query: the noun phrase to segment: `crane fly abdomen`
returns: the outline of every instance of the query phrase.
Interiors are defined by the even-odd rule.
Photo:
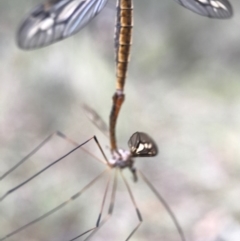
[[[117,82],[117,89],[119,90],[123,90],[126,76],[127,72],[127,68],[130,57],[130,50],[132,42],[132,38],[133,18],[133,5],[132,0],[119,0],[117,4],[117,16],[116,23],[115,38],[116,58],[117,72],[116,70]]]
[[[119,112],[122,104],[124,100],[124,89],[125,81],[127,74],[128,63],[130,59],[130,52],[132,41],[133,16],[133,4],[132,0],[118,0],[116,9],[117,11],[115,33],[115,39],[116,61],[116,91],[113,97],[113,104],[112,109],[110,115],[110,143],[112,152],[118,152],[117,148],[115,132],[116,123]]]

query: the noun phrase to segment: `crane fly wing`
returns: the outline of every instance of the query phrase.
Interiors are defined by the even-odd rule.
[[[46,46],[68,37],[76,33],[81,29],[102,10],[107,2],[107,0],[49,0],[44,3],[37,6],[23,22],[20,26],[17,35],[17,42],[19,47],[27,50],[39,48]]]
[[[82,106],[84,110],[86,115],[95,126],[104,134],[108,137],[109,137],[109,130],[107,125],[96,111],[86,104],[83,104]]]
[[[147,133],[139,132],[135,132],[130,138],[128,142],[128,146],[129,146],[131,153],[133,157],[149,157],[156,156],[158,153],[158,149],[156,144],[153,139],[146,134]]]
[[[233,15],[233,12],[231,4],[227,1],[229,0],[174,0],[177,2],[181,5],[201,15],[206,16],[212,18],[224,19],[229,18]]]

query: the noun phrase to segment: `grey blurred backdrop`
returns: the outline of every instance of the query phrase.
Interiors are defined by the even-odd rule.
[[[183,8],[173,1],[167,0],[139,0],[134,2],[134,32],[131,59],[126,86],[126,100],[121,111],[117,127],[118,145],[127,149],[127,142],[131,134],[136,131],[144,131],[156,139],[160,152],[157,158],[144,158],[136,160],[136,166],[144,172],[173,209],[189,241],[240,241],[240,160],[240,5],[239,1],[231,1],[234,8],[234,17],[229,20],[213,20],[199,16]],[[25,52],[18,49],[15,43],[15,37],[18,26],[23,18],[41,0],[1,0],[0,5],[0,149],[0,175],[22,158],[44,138],[55,130],[60,130],[79,143],[96,134],[108,156],[108,140],[86,117],[81,107],[81,103],[86,103],[96,110],[107,123],[111,105],[111,100],[115,87],[115,72],[113,35],[115,18],[115,1],[111,0],[102,12],[78,34],[66,40],[40,50]],[[62,202],[84,186],[94,177],[104,169],[103,165],[79,150],[43,174],[38,178],[5,199],[0,205],[0,237],[32,220]],[[10,240],[67,240],[95,225],[103,193],[107,179],[103,178],[76,201],[47,219],[8,239]],[[143,224],[131,240],[156,240],[175,241],[180,240],[172,221],[162,206],[143,182],[133,183],[129,171],[124,171],[132,188],[144,220]],[[119,180],[119,188],[113,218],[94,236],[93,240],[124,240],[137,223],[137,216],[123,183]],[[55,137],[37,154],[13,173],[0,182],[0,194],[2,195],[10,188],[22,181],[72,148],[71,144]],[[92,141],[86,148],[103,158]]]

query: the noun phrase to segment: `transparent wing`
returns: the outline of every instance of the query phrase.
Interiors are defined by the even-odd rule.
[[[229,0],[174,0],[177,2],[181,5],[201,15],[206,16],[212,18],[217,18],[222,19],[229,18],[233,15],[233,11],[231,5],[228,1]]]
[[[26,50],[40,48],[51,44],[60,40],[68,37],[76,33],[81,29],[102,10],[107,2],[107,0],[49,0],[44,3],[37,6],[21,24],[17,34],[17,42],[19,47]]]
[[[85,111],[86,116],[90,119],[95,126],[101,131],[103,131],[101,132],[107,136],[105,137],[109,137],[109,130],[107,125],[96,111],[86,104],[83,104],[82,106]]]

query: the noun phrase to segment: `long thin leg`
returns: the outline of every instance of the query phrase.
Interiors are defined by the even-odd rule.
[[[100,211],[96,224],[96,229],[98,227],[101,220],[102,214],[106,199],[109,187],[110,179],[112,177],[109,177],[109,179],[107,183],[106,190],[105,188],[104,196],[102,202]]]
[[[171,209],[170,207],[162,196],[155,188],[146,177],[142,172],[138,170],[138,172],[142,178],[149,187],[157,197],[165,208],[173,221],[175,226],[176,227],[182,241],[186,241],[186,239],[184,235],[184,233],[175,215]]]
[[[108,213],[101,222],[100,222],[98,227],[87,237],[83,240],[85,241],[89,240],[102,226],[109,220],[112,215],[114,208],[115,198],[117,186],[117,182],[118,178],[117,180],[118,169],[116,169],[115,172],[113,185],[111,195],[110,205],[109,206]]]
[[[42,220],[56,212],[71,202],[76,199],[85,191],[90,187],[101,177],[108,171],[111,169],[107,168],[100,174],[89,183],[82,189],[80,191],[73,195],[73,196],[56,207],[47,212],[39,217],[35,219],[23,226],[6,235],[2,238],[0,238],[0,241],[2,241],[16,234],[34,224]],[[81,236],[93,230],[95,228],[91,228],[93,229],[88,230],[82,234],[81,235]]]
[[[16,164],[6,172],[0,177],[0,181],[4,179],[7,176],[16,169],[22,164],[29,158],[33,155],[42,147],[55,135],[58,133],[56,132],[55,132],[51,134],[46,138],[36,147],[27,155],[23,158]]]
[[[87,150],[83,148],[80,148],[84,151],[93,157],[97,160],[103,163],[104,164],[109,164],[109,162],[99,142],[96,136],[93,136],[93,138],[95,142],[100,150],[102,155],[103,155],[104,159],[104,161],[102,161],[102,160],[98,158]],[[62,137],[73,144],[77,146],[79,145],[78,143],[72,140],[62,133],[61,132],[57,132],[61,134],[61,138]]]
[[[58,136],[62,138],[67,141],[76,146],[80,145],[79,144],[66,136],[66,135],[59,131],[57,131],[51,134],[46,138],[37,146],[27,155],[23,158],[11,168],[1,176],[0,177],[0,181],[4,179],[6,177],[21,165],[37,152],[40,149],[55,136]],[[107,163],[105,162],[104,162],[100,159],[95,156],[87,150],[82,147],[81,149],[87,153],[92,156],[99,161],[104,163],[105,164]]]
[[[94,155],[86,149],[83,147],[81,147],[81,151],[82,150],[87,153],[87,154],[91,156],[95,159],[104,164],[107,164],[108,162],[108,160],[105,155],[101,147],[100,150],[105,160],[103,162],[103,160],[98,158],[98,157]],[[58,136],[62,137],[62,138],[76,146],[77,146],[79,145],[80,144],[75,141],[71,139],[61,132],[59,131],[57,131]],[[95,141],[98,147],[100,146],[98,145],[100,145],[98,141],[97,142]],[[94,140],[98,138],[96,137],[95,137]]]
[[[97,220],[96,225],[93,229],[90,229],[93,231],[88,237],[84,240],[87,240],[89,236],[91,236],[94,234],[92,233],[94,232],[95,234],[96,230],[98,230],[102,222],[100,223],[103,210],[105,204],[106,198],[108,191],[110,181],[110,177],[109,179],[105,190],[104,196],[102,202],[101,209]],[[70,240],[68,241],[72,241],[76,240],[85,234],[87,232],[84,232],[84,233],[77,236]]]
[[[127,238],[126,241],[130,239],[132,236],[137,230],[142,223],[143,220],[140,212],[138,207],[137,206],[136,202],[133,195],[129,185],[127,181],[122,172],[121,170],[121,175],[127,188],[129,194],[136,210],[136,211],[139,221],[138,225],[136,226]]]
[[[66,154],[56,160],[44,168],[40,170],[40,171],[36,173],[26,180],[19,184],[13,188],[7,191],[4,195],[0,197],[0,202],[2,201],[9,195],[15,191],[29,182],[51,167],[69,155],[87,143],[91,140],[94,139],[101,151],[104,157],[105,158],[106,158],[105,154],[102,149],[96,137],[94,136],[92,137],[76,147],[70,151]]]

